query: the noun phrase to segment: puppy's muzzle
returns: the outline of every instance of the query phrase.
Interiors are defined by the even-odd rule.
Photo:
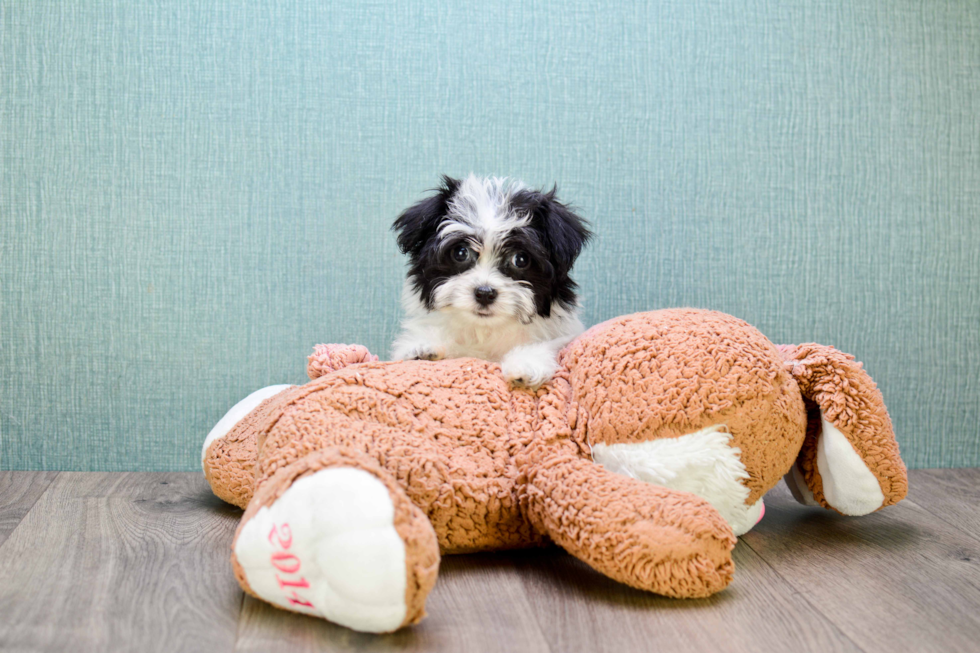
[[[488,307],[494,302],[498,295],[497,289],[487,286],[481,286],[476,288],[474,292],[475,298],[478,304],[483,307]]]

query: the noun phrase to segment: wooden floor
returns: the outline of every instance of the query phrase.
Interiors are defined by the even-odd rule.
[[[0,651],[348,651],[657,651],[891,651],[980,651],[980,469],[913,471],[909,500],[866,518],[846,518],[795,504],[782,484],[766,497],[766,518],[735,548],[736,576],[730,588],[712,598],[694,601],[671,600],[632,590],[603,577],[557,549],[444,558],[438,582],[428,601],[429,616],[421,625],[387,637],[358,634],[319,620],[280,611],[241,593],[229,565],[230,542],[241,513],[212,496],[200,473],[66,473],[0,472]]]

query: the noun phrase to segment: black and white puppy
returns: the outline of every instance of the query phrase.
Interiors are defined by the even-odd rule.
[[[392,356],[394,360],[475,357],[501,363],[503,374],[511,382],[536,388],[553,377],[557,351],[584,330],[578,315],[576,285],[568,275],[582,248],[592,236],[583,220],[555,197],[555,189],[546,192],[530,189],[513,180],[470,176],[460,181],[446,176],[436,193],[404,211],[393,225],[400,249],[411,258],[403,295],[405,314],[402,332],[393,344]]]

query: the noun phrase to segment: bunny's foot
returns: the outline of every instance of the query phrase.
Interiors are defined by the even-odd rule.
[[[308,456],[280,470],[260,488],[244,517],[235,540],[233,562],[243,589],[281,608],[316,616],[362,632],[389,632],[422,619],[425,599],[436,579],[439,557],[436,536],[427,518],[383,470],[359,456],[331,448]]]

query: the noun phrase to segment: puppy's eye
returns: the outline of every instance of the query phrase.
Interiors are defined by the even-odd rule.
[[[470,251],[469,248],[463,245],[459,245],[453,249],[452,255],[454,260],[457,262],[462,263],[467,261],[470,255]]]
[[[529,265],[530,261],[528,255],[523,252],[517,252],[512,256],[511,260],[511,264],[516,268],[521,269],[525,268]]]

